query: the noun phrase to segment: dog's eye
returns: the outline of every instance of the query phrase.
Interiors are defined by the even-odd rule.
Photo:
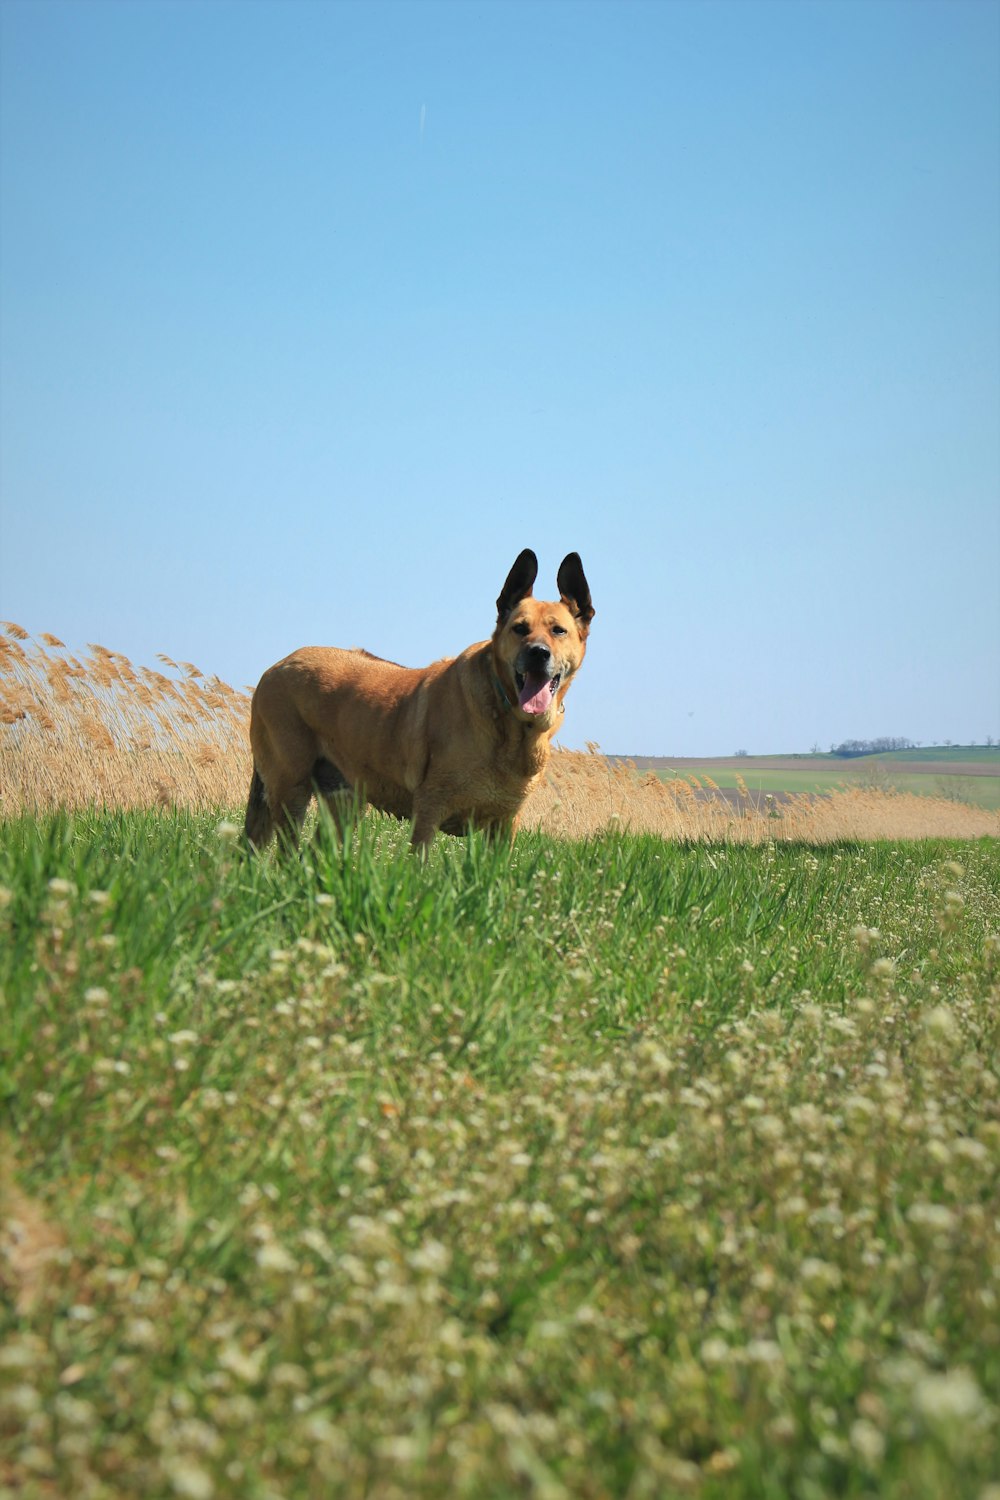
[[[568,633],[566,628],[559,625],[554,625],[552,628],[552,635],[562,636]]]
[[[520,636],[527,636],[530,632],[530,626],[525,622],[519,622],[512,627],[514,633]]]

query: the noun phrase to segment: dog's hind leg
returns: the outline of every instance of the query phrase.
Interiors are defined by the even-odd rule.
[[[274,834],[274,821],[263,780],[255,766],[253,771],[248,798],[244,829],[247,841],[255,849],[262,849],[268,844]]]
[[[258,850],[266,846],[277,832],[283,848],[295,848],[314,790],[311,780],[299,783],[266,785],[256,770],[251,785],[245,825],[246,835],[251,845]]]
[[[313,793],[312,781],[292,786],[283,791],[277,804],[279,809],[276,822],[280,842],[285,849],[292,850],[297,846],[299,836]]]
[[[338,767],[325,757],[319,757],[312,769],[312,779],[317,795],[325,806],[339,835],[343,838],[350,823],[364,812],[364,802]]]

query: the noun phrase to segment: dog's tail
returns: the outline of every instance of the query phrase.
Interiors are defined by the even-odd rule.
[[[274,831],[274,821],[272,811],[269,805],[263,780],[255,766],[250,786],[245,819],[245,835],[251,846],[258,849],[263,848],[269,841]]]

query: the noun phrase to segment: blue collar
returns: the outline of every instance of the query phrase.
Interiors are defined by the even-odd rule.
[[[503,706],[509,711],[513,712],[513,707],[499,677],[494,667],[492,674],[494,684],[499,695]]]

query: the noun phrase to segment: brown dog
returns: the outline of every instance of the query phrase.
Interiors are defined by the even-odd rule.
[[[325,800],[339,827],[349,809],[367,804],[413,822],[412,846],[423,852],[438,829],[459,834],[471,826],[512,835],[526,794],[544,770],[570,681],[582,663],[594,608],[579,556],[570,552],[558,570],[559,602],[542,602],[531,597],[538,566],[535,554],[526,548],[515,561],[497,601],[498,621],[492,638],[424,668],[408,669],[358,650],[303,648],[264,672],[252,701],[250,734],[254,766],[244,828],[251,845],[263,847],[279,825],[295,838],[314,792]]]

